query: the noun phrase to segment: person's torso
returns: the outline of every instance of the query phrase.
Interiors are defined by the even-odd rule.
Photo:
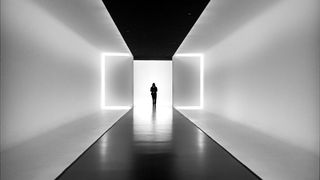
[[[157,87],[151,87],[151,91],[152,93],[156,93],[157,91]]]

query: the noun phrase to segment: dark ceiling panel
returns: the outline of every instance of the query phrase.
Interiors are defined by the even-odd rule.
[[[105,5],[131,52],[136,60],[171,60],[174,54],[205,8],[209,1],[210,0],[163,0],[159,1],[147,0],[103,0]]]

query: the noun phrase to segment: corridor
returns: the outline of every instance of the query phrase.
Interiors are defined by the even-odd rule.
[[[56,179],[62,180],[69,179],[137,179],[167,179],[165,180],[175,179],[261,179],[243,165],[217,143],[199,129],[190,121],[179,112],[173,108],[160,106],[156,108],[144,107],[135,107],[129,111],[123,116],[73,163]]]
[[[247,180],[253,179],[276,180],[320,180],[320,1],[320,0],[169,0],[162,1],[131,0],[1,0],[0,113],[0,180],[100,180],[141,180],[145,179],[178,180]],[[157,108],[152,108],[152,96],[157,98]],[[156,94],[150,91],[153,82],[157,88]]]

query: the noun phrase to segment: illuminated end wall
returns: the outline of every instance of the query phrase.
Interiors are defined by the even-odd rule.
[[[155,83],[158,89],[157,98],[157,105],[164,106],[172,106],[172,61],[154,61],[150,60],[140,61],[135,60],[134,63],[134,106],[152,106],[152,100],[150,90],[152,83]]]

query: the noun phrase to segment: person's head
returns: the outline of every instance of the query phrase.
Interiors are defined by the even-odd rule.
[[[152,86],[155,86],[155,83],[152,83]]]

